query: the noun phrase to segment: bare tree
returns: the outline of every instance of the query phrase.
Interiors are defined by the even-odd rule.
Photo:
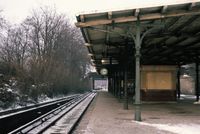
[[[89,60],[87,56],[87,51],[83,44],[83,40],[79,30],[70,24],[69,19],[62,14],[58,14],[56,11],[49,8],[41,8],[41,9],[33,11],[32,15],[26,18],[26,20],[20,25],[13,27],[9,28],[6,35],[3,39],[3,44],[0,49],[1,55],[0,57],[2,61],[7,63],[16,69],[16,76],[21,82],[23,86],[20,87],[23,92],[32,96],[33,96],[36,101],[38,96],[41,94],[46,94],[50,96],[63,93],[74,92],[78,90],[83,89],[83,80],[88,63],[89,65]],[[32,85],[35,85],[33,89]]]

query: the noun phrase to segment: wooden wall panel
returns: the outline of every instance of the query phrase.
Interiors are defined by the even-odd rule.
[[[153,101],[157,100],[172,101],[176,100],[176,71],[177,67],[175,66],[142,66],[141,69],[141,87],[142,93],[141,91],[142,99],[143,100]]]

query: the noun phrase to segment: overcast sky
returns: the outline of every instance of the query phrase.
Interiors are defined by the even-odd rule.
[[[75,17],[75,15],[82,12],[86,12],[87,13],[91,11],[93,12],[96,11],[104,11],[121,9],[130,8],[135,8],[144,6],[146,7],[154,5],[164,5],[170,3],[181,3],[195,1],[200,1],[200,0],[0,0],[0,9],[3,10],[3,14],[6,18],[6,19],[10,21],[14,24],[15,23],[19,23],[25,19],[31,12],[34,9],[45,6],[49,6],[53,8],[55,7],[57,10],[59,12],[67,14],[71,17]]]

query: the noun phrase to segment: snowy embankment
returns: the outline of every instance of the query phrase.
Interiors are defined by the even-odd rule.
[[[156,129],[167,131],[178,134],[199,134],[200,132],[200,124],[191,124],[193,123],[189,124],[155,124],[144,122],[140,122],[134,121],[132,122],[136,123],[140,125],[143,125],[158,128]]]

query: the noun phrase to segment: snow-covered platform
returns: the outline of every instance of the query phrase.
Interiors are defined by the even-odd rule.
[[[134,105],[129,103],[129,110],[124,110],[122,100],[120,103],[114,96],[107,92],[99,92],[98,94],[75,129],[74,134],[134,134],[132,133],[139,134],[146,134],[144,133],[153,134],[175,134],[173,133],[182,134],[200,134],[200,105],[196,105],[187,101],[181,101],[181,100],[176,103],[164,103],[142,104],[142,122],[138,122],[134,121]]]

